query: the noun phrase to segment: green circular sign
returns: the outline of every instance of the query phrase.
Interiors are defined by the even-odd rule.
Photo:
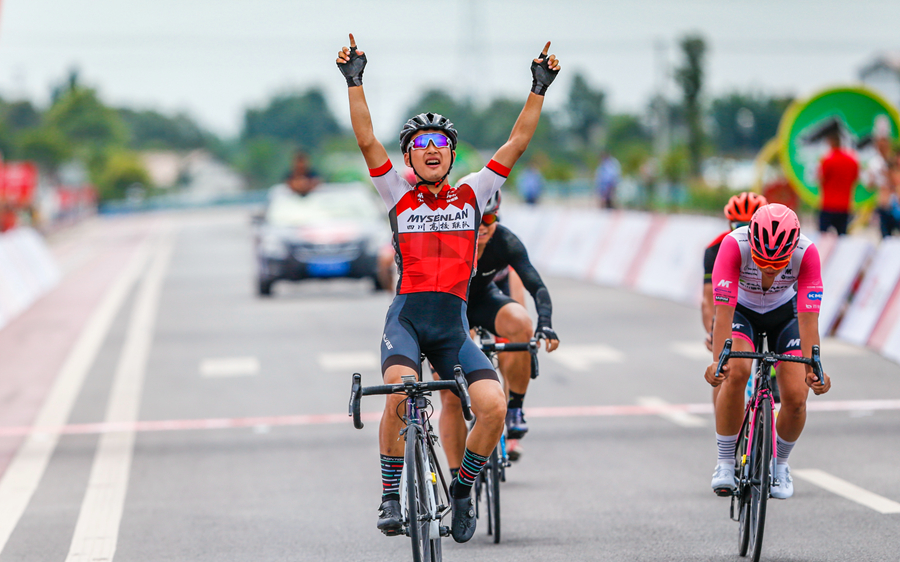
[[[865,170],[867,161],[874,157],[876,153],[872,139],[874,135],[887,133],[895,143],[900,133],[900,115],[892,105],[875,92],[861,87],[845,87],[826,90],[802,102],[796,102],[785,112],[779,127],[782,166],[788,179],[804,201],[813,206],[819,206],[820,190],[817,174],[820,160],[830,150],[824,134],[835,127],[840,131],[843,147],[857,153],[861,172]],[[857,207],[875,203],[876,192],[857,182],[852,203]]]

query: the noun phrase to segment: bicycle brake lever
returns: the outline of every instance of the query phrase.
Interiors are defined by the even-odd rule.
[[[474,417],[471,411],[471,399],[468,391],[467,384],[460,365],[456,365],[454,368],[454,377],[456,382],[464,417],[468,421],[472,421]]]
[[[721,369],[727,362],[729,358],[731,352],[732,344],[733,344],[732,339],[726,339],[726,340],[722,350],[719,356],[719,359],[715,375],[717,379],[720,375]]]
[[[356,429],[361,429],[365,426],[361,420],[360,410],[361,388],[361,375],[355,372],[352,379],[351,396],[349,407],[349,415],[353,417],[353,424]]]
[[[817,377],[818,383],[823,383],[824,379],[823,375],[824,371],[821,364],[820,353],[820,349],[818,345],[814,345],[812,348],[812,368],[814,373]]]

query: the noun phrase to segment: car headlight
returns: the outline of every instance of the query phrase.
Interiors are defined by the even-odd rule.
[[[281,259],[286,258],[288,254],[288,250],[287,246],[282,239],[276,236],[263,236],[260,247],[260,251],[264,256],[277,259]]]

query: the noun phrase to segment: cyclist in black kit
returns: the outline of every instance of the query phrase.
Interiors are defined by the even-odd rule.
[[[527,342],[535,335],[542,335],[546,340],[547,351],[553,351],[559,346],[558,336],[552,328],[552,305],[549,292],[529,259],[523,243],[510,230],[499,224],[497,216],[500,204],[500,193],[496,192],[486,205],[478,231],[477,270],[470,284],[467,316],[470,327],[479,326],[498,336],[514,342]],[[507,433],[510,439],[521,439],[529,430],[523,414],[523,401],[530,381],[531,361],[528,353],[504,352],[498,356],[500,370],[507,382],[509,399],[506,417]],[[452,470],[460,466],[464,449],[466,427],[458,402],[455,398],[442,401],[443,410],[440,421],[441,438]],[[525,307],[503,292],[494,281],[496,275],[509,267],[518,274],[524,286],[534,299],[538,315],[537,329],[533,330],[531,319]]]

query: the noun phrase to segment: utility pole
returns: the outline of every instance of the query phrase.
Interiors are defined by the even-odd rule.
[[[477,92],[490,90],[489,78],[490,72],[485,68],[489,63],[485,47],[486,41],[482,25],[482,20],[479,8],[479,0],[467,0],[459,3],[459,23],[460,29],[457,53],[458,59],[457,83],[462,90],[462,99],[472,102],[477,101]]]
[[[670,139],[669,130],[669,104],[667,96],[668,84],[670,73],[668,57],[668,44],[664,39],[659,38],[654,42],[655,74],[655,91],[654,110],[655,116],[654,149],[657,158],[661,160],[669,150]]]

